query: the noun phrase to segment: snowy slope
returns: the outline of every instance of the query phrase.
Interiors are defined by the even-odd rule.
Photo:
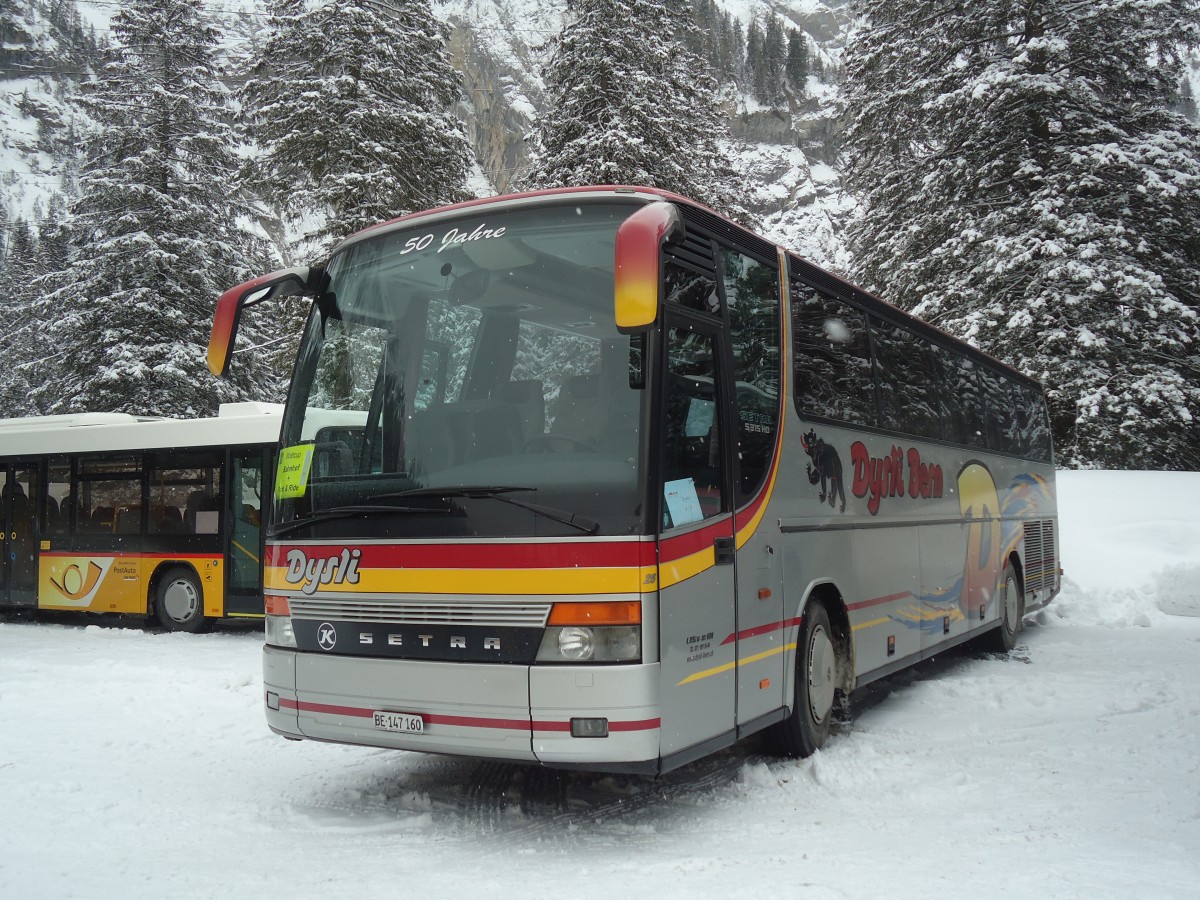
[[[1011,657],[954,652],[857,696],[854,723],[811,760],[781,763],[749,743],[656,781],[548,771],[385,751],[285,741],[268,733],[261,712],[258,635],[233,629],[200,637],[147,633],[136,628],[0,622],[0,795],[4,811],[0,895],[7,898],[400,897],[743,898],[1054,898],[1191,900],[1200,881],[1200,699],[1200,619],[1163,612],[1200,597],[1200,474],[1060,473],[1063,563],[1071,579],[1066,593],[1028,625]],[[1169,588],[1158,576],[1166,566],[1176,572]]]
[[[511,145],[502,163],[485,161],[472,186],[481,194],[495,193],[520,168],[512,153],[519,148],[542,103],[539,68],[545,58],[545,45],[562,27],[566,13],[566,0],[434,0],[434,11],[451,25],[474,56],[459,62],[468,68],[464,117],[492,116],[484,131],[502,121],[508,135],[484,134],[483,141],[493,144],[507,139]],[[784,137],[767,140],[740,138],[734,152],[737,167],[746,176],[746,202],[763,216],[767,236],[824,264],[844,271],[848,262],[840,242],[841,222],[847,210],[835,170],[825,162],[809,158],[790,129],[828,131],[824,124],[835,114],[836,87],[810,79],[812,99],[805,111],[792,114]],[[45,212],[51,195],[63,188],[64,155],[50,155],[38,147],[39,118],[61,136],[69,121],[82,133],[88,123],[73,102],[81,73],[72,71],[59,76],[0,80],[0,195],[12,220],[19,217],[35,223]],[[761,0],[724,0],[721,5],[745,24],[774,12],[809,35],[817,52],[827,59],[837,59],[846,12],[839,0],[789,0],[777,4]],[[204,5],[223,33],[222,45],[232,63],[245,58],[267,19],[264,0],[219,0]],[[113,0],[75,0],[84,23],[104,36],[117,6]],[[26,30],[37,45],[52,49],[59,46],[45,19],[34,8]],[[757,109],[746,97],[738,99],[736,116],[743,131]],[[34,113],[17,107],[26,93],[33,99]],[[480,83],[478,67],[485,65],[491,80]],[[502,117],[491,107],[499,105],[511,113]]]

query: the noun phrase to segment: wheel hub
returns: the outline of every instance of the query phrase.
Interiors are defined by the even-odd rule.
[[[825,629],[818,627],[812,634],[809,647],[808,696],[809,707],[813,721],[819,723],[824,721],[832,709],[836,685],[836,653],[832,642]]]
[[[164,593],[163,602],[166,612],[174,621],[185,622],[194,616],[198,605],[199,599],[193,585],[184,580],[177,580],[168,585]]]

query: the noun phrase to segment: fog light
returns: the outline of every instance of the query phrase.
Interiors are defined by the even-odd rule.
[[[266,704],[269,709],[277,711],[280,709],[280,699],[277,693],[268,691],[266,694]]]
[[[587,738],[604,738],[608,736],[608,718],[573,718],[570,720],[572,737]]]

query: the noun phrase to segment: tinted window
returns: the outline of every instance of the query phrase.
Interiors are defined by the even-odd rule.
[[[941,437],[937,386],[929,344],[909,331],[872,316],[871,326],[876,355],[876,366],[881,402],[882,427],[912,434],[935,438]]]
[[[1026,385],[1015,385],[1016,391],[1019,401],[1016,408],[1015,427],[1016,438],[1023,456],[1047,463],[1052,461],[1052,446],[1050,425],[1044,395],[1039,391]]]
[[[853,424],[875,426],[877,417],[870,348],[863,313],[800,282],[793,282],[791,288],[794,341],[795,402],[800,411]]]
[[[715,315],[720,313],[720,302],[716,283],[711,274],[703,273],[674,261],[668,261],[664,267],[664,293],[667,303],[674,304],[697,311]]]
[[[940,384],[939,399],[944,437],[948,440],[974,447],[985,447],[984,400],[976,367],[972,361],[959,357],[944,349],[934,346],[934,355],[938,369]]]
[[[1016,422],[1014,412],[1015,399],[1010,381],[1004,375],[982,366],[978,369],[985,400],[988,425],[988,443],[990,448],[999,452],[1018,454],[1022,453],[1021,443],[1016,431]]]
[[[778,418],[780,367],[779,285],[777,268],[734,252],[727,252],[724,256],[724,287],[731,328],[738,425],[736,438],[740,470],[737,495],[740,501],[751,496],[767,475],[774,446]]]

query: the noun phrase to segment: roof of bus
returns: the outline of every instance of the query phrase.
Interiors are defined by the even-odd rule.
[[[591,199],[599,199],[603,196],[640,199],[644,202],[663,200],[687,206],[719,221],[724,228],[738,232],[754,241],[774,244],[720,213],[689,198],[666,190],[651,187],[628,185],[593,185],[556,188],[479,198],[416,212],[374,225],[349,236],[334,248],[333,255],[362,240],[404,227],[416,220],[434,218],[451,217],[478,207],[497,206],[518,206],[540,202],[546,199],[585,196]],[[792,263],[821,274],[822,286],[831,287],[838,296],[847,299],[897,322],[911,324],[914,330],[953,346],[964,348],[968,356],[981,360],[1041,390],[1041,386],[1036,380],[979,349],[953,336],[934,325],[882,299],[838,275],[824,270],[785,247],[774,245],[789,257]]]
[[[217,417],[189,419],[138,416],[124,413],[87,413],[34,417],[0,419],[0,457],[53,455],[68,453],[264,444],[272,444],[278,442],[283,408],[281,404],[249,403],[222,404]]]

